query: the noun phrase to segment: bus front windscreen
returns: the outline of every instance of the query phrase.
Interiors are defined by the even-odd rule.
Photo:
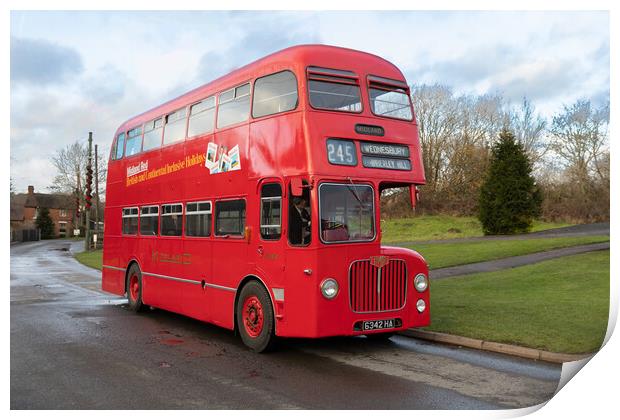
[[[343,242],[370,241],[375,238],[374,219],[374,192],[372,186],[356,184],[340,184],[326,183],[320,185],[319,192],[320,215],[321,227],[321,240],[326,243]]]
[[[337,83],[314,80],[309,80],[310,103],[315,108],[356,113],[361,112],[362,108],[359,86],[353,84]]]
[[[369,88],[369,97],[372,111],[375,115],[411,121],[412,119],[412,111],[410,101],[408,95],[404,90],[400,89],[389,90],[385,89]]]

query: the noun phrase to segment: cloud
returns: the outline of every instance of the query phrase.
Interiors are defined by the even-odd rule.
[[[11,41],[10,55],[11,81],[17,83],[40,85],[47,85],[61,83],[73,76],[80,74],[84,68],[80,54],[74,49],[58,45],[44,40],[20,38],[12,36]]]
[[[461,92],[490,93],[499,93],[509,101],[518,103],[525,97],[531,100],[551,103],[565,100],[569,97],[586,95],[588,79],[592,79],[592,74],[601,73],[595,66],[604,62],[609,53],[609,47],[604,45],[589,53],[584,54],[585,60],[578,59],[573,54],[551,49],[540,49],[535,43],[530,42],[519,45],[486,45],[465,50],[462,55],[448,59],[440,60],[419,67],[411,72],[419,76],[420,83],[439,83],[449,85]],[[589,81],[599,87],[599,80]]]
[[[198,65],[197,76],[203,83],[211,81],[233,70],[274,52],[291,46],[318,42],[319,37],[315,32],[303,33],[295,32],[293,24],[283,24],[279,21],[259,25],[261,29],[251,29],[234,44],[224,51],[212,50],[203,54]]]
[[[456,93],[501,93],[516,104],[526,95],[545,116],[553,115],[564,102],[568,104],[581,97],[591,98],[594,104],[603,104],[609,97],[609,13],[573,12],[569,13],[547,12],[335,12],[213,11],[169,12],[27,12],[11,13],[11,174],[19,190],[34,182],[40,191],[51,178],[49,157],[62,147],[93,132],[100,149],[108,149],[117,126],[130,117],[271,53],[297,44],[324,43],[363,50],[384,57],[398,66],[412,83],[439,83],[451,85]]]
[[[95,71],[95,74],[87,78],[82,84],[84,93],[92,100],[99,103],[112,104],[116,103],[121,100],[124,96],[128,82],[127,76],[120,70],[116,67],[110,64],[106,64]]]

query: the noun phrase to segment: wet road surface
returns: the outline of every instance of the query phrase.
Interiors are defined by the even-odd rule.
[[[435,344],[398,336],[386,343],[370,343],[362,337],[315,340],[288,339],[281,342],[278,351],[264,355],[255,354],[246,349],[232,332],[161,310],[135,314],[126,307],[126,300],[100,291],[100,273],[78,264],[68,250],[81,244],[72,241],[57,240],[11,246],[11,409],[241,409],[296,408],[319,409],[487,409],[526,407],[547,401],[555,391],[561,374],[561,366],[479,351]]]

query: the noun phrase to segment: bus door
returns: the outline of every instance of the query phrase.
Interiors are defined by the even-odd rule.
[[[287,283],[285,300],[296,305],[302,302],[307,302],[316,290],[315,279],[316,274],[315,251],[310,251],[309,247],[317,238],[313,237],[317,216],[316,205],[311,187],[305,180],[297,178],[290,181],[287,190],[287,199],[285,203],[286,239],[286,266],[284,273]],[[307,323],[313,316],[314,305],[308,305],[307,310],[301,311],[286,311],[285,322],[291,325]],[[291,318],[296,316],[301,318]]]
[[[256,269],[264,278],[268,283],[270,287],[284,287],[280,284],[283,276],[283,272],[285,265],[282,242],[282,221],[283,193],[282,184],[278,181],[271,180],[265,181],[260,185],[259,192],[260,207],[259,210],[259,232],[255,233],[258,238],[253,238],[250,252],[254,252],[255,258],[249,259],[256,261]]]

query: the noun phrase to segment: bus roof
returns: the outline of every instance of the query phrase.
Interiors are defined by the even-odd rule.
[[[138,125],[214,94],[222,91],[249,80],[287,68],[295,70],[304,69],[308,66],[336,67],[343,70],[353,70],[360,73],[360,76],[370,73],[379,76],[405,81],[404,77],[398,68],[390,62],[376,55],[352,49],[319,44],[310,44],[290,47],[273,53],[234,70],[229,73],[129,119],[119,126],[117,133],[131,129]]]

